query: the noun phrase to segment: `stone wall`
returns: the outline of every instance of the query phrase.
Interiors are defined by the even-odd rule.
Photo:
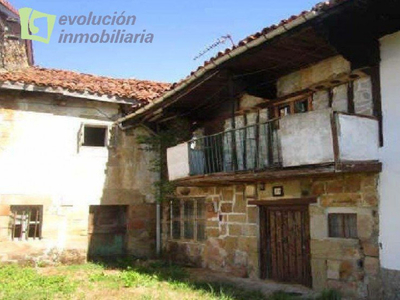
[[[310,205],[312,271],[313,275],[313,288],[320,290],[326,287],[340,289],[346,296],[374,299],[379,299],[380,291],[379,260],[378,233],[379,235],[378,224],[379,220],[378,213],[377,175],[344,175],[323,179],[301,180],[302,193],[318,196],[318,203]],[[350,239],[328,238],[327,213],[357,213],[357,225],[358,239]]]
[[[25,68],[29,66],[29,60],[27,55],[26,44],[24,40],[18,39],[12,39],[5,37],[4,40],[4,44],[2,48],[3,53],[1,53],[2,59],[2,67],[7,70],[13,70]]]
[[[21,29],[19,21],[2,11],[1,10],[0,15],[0,70],[13,70],[25,68],[33,63],[33,53],[26,48],[31,47],[33,41],[27,40],[22,40],[20,37]]]
[[[383,287],[384,291],[384,299],[391,300],[399,300],[400,298],[400,284],[399,286],[400,278],[400,271],[396,270],[391,270],[384,268],[381,269]]]
[[[302,90],[306,89],[314,85],[326,80],[333,79],[338,76],[348,73],[351,71],[350,63],[345,59],[341,56],[336,56],[331,58],[324,60],[312,66],[305,68],[282,77],[277,81],[278,97],[280,97]]]
[[[257,237],[258,233],[258,227],[257,223],[258,213],[257,207],[253,205],[248,205],[244,195],[244,186],[228,186],[230,187],[190,188],[190,194],[186,197],[197,196],[204,196],[206,200],[206,212],[207,216],[206,231],[207,240],[203,242],[172,240],[168,237],[169,230],[167,221],[163,223],[163,246],[167,256],[174,261],[207,268],[220,271],[225,271],[241,277],[257,277],[258,271]],[[168,220],[168,205],[164,205],[164,210],[163,221]],[[178,196],[181,190],[178,188]]]
[[[351,71],[349,62],[339,55],[322,61],[312,66],[297,71],[278,79],[277,83],[278,93],[278,97],[280,97],[311,88],[315,91],[312,96],[313,100],[313,110],[321,110],[329,108],[329,89],[325,85],[330,80],[350,74]],[[362,77],[353,80],[353,91],[354,113],[365,115],[373,115],[372,83],[370,77],[360,72],[356,75]],[[332,102],[331,106],[334,111],[348,112],[348,83],[348,79],[342,81],[342,83],[331,88]]]
[[[81,262],[86,260],[88,245],[89,205],[129,205],[128,214],[127,243],[128,253],[138,256],[153,256],[155,236],[155,206],[152,194],[152,184],[157,176],[149,170],[149,162],[155,154],[142,151],[136,141],[138,135],[149,134],[145,129],[139,128],[124,132],[112,127],[112,121],[104,117],[117,114],[120,107],[116,104],[70,98],[60,99],[50,95],[2,91],[0,99],[0,238],[2,247],[0,251],[0,261],[36,260],[70,262]],[[10,205],[43,205],[42,240],[11,241],[10,218]],[[94,147],[78,146],[78,133],[83,123],[110,126],[110,140],[107,147]]]
[[[231,273],[238,276],[255,278],[259,276],[259,210],[257,206],[248,204],[250,200],[261,200],[265,201],[315,196],[319,200],[309,206],[311,245],[311,264],[314,289],[319,290],[330,288],[340,289],[347,297],[379,299],[380,285],[378,234],[378,217],[377,174],[351,174],[326,177],[313,177],[298,179],[290,179],[277,182],[266,182],[258,184],[212,187],[190,187],[188,196],[181,196],[182,190],[187,194],[189,188],[177,188],[177,197],[191,197],[204,196],[207,202],[207,238],[204,242],[173,240],[169,237],[168,222],[168,205],[164,205],[163,244],[165,255],[174,261]],[[357,213],[358,239],[332,238],[328,237],[328,213]],[[284,197],[272,197],[272,186],[284,186]]]

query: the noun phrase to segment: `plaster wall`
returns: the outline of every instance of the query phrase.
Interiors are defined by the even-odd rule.
[[[151,190],[156,175],[149,171],[149,163],[154,154],[142,151],[136,141],[138,135],[147,134],[146,130],[139,128],[124,132],[112,128],[112,122],[109,118],[119,112],[118,104],[97,102],[68,98],[62,99],[47,95],[36,95],[2,91],[0,98],[0,237],[1,244],[0,261],[39,260],[80,262],[85,260],[90,238],[88,231],[89,205],[128,205],[128,235],[127,242],[129,252],[143,256],[144,252],[151,255],[154,236],[155,221],[150,212],[147,220],[142,220],[145,211],[151,212],[154,201]],[[10,217],[11,205],[43,205],[42,239],[25,241],[11,240]],[[107,147],[90,147],[79,145],[79,134],[82,124],[103,125],[109,128],[109,142]],[[143,212],[138,215],[137,210]]]
[[[379,138],[379,125],[377,120],[347,115],[341,114],[337,115],[338,127],[338,134],[340,154],[340,159],[343,161],[361,161],[378,160]]]
[[[280,120],[280,126],[279,133],[281,145],[283,167],[287,167],[314,164],[320,163],[333,162],[334,158],[331,125],[331,109],[309,112],[305,114],[297,114],[284,117]]]
[[[400,211],[400,202],[398,188],[400,180],[400,150],[399,143],[400,129],[399,125],[400,111],[400,91],[398,79],[398,72],[400,69],[400,32],[387,36],[381,39],[381,89],[382,99],[383,125],[384,145],[380,150],[380,159],[383,164],[383,170],[380,177],[379,191],[381,200],[380,211],[380,241],[382,245],[381,254],[381,263],[384,268],[395,270],[400,270],[400,234],[399,230],[400,226],[400,220],[398,212]]]

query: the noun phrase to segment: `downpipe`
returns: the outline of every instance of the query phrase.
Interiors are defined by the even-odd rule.
[[[161,253],[161,206],[159,201],[157,201],[156,208],[156,254],[158,258],[160,257]]]
[[[159,201],[157,201],[156,208],[156,256],[159,258],[161,255],[161,205]],[[125,131],[132,128],[140,126],[145,128],[146,129],[153,135],[157,135],[156,132],[155,132],[146,126],[142,124],[138,124],[126,126],[123,126],[122,123],[117,122],[115,123],[121,131]]]

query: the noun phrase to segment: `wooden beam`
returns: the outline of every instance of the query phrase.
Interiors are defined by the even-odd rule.
[[[244,172],[218,173],[203,175],[192,176],[172,181],[178,186],[205,186],[226,185],[230,185],[252,183],[256,183],[262,181],[272,180],[291,179],[302,177],[318,177],[331,176],[340,173],[379,173],[382,169],[382,164],[376,161],[360,162],[343,161],[336,164],[332,163],[292,168],[277,168],[256,172]]]
[[[317,201],[317,197],[304,197],[302,198],[282,198],[274,200],[252,200],[248,201],[248,204],[252,205],[263,206],[272,206],[293,205],[307,205],[311,203],[316,203]]]
[[[354,114],[355,112],[354,95],[354,85],[353,81],[350,81],[348,84],[347,92],[348,108],[348,113]]]
[[[374,116],[378,117],[379,127],[379,134],[380,146],[382,147],[384,145],[383,128],[382,120],[383,122],[382,111],[381,87],[380,80],[380,68],[379,64],[378,64],[365,71],[370,74],[372,87],[373,106],[373,110]]]
[[[341,162],[336,166],[337,172],[348,173],[356,173],[360,172],[375,173],[380,173],[382,170],[382,163],[376,161],[374,162],[357,162],[343,161],[345,162]]]

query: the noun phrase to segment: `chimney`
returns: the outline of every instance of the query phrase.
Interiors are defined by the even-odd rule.
[[[32,48],[32,44],[30,40],[22,40],[20,36],[20,26],[19,19],[6,16],[1,14],[0,17],[1,24],[0,28],[2,32],[1,37],[1,58],[0,65],[2,69],[7,70],[16,70],[25,68],[33,64]]]
[[[0,0],[0,71],[22,69],[34,64],[32,42],[31,40],[22,40],[20,35],[21,31],[19,13],[17,9],[7,0]]]

